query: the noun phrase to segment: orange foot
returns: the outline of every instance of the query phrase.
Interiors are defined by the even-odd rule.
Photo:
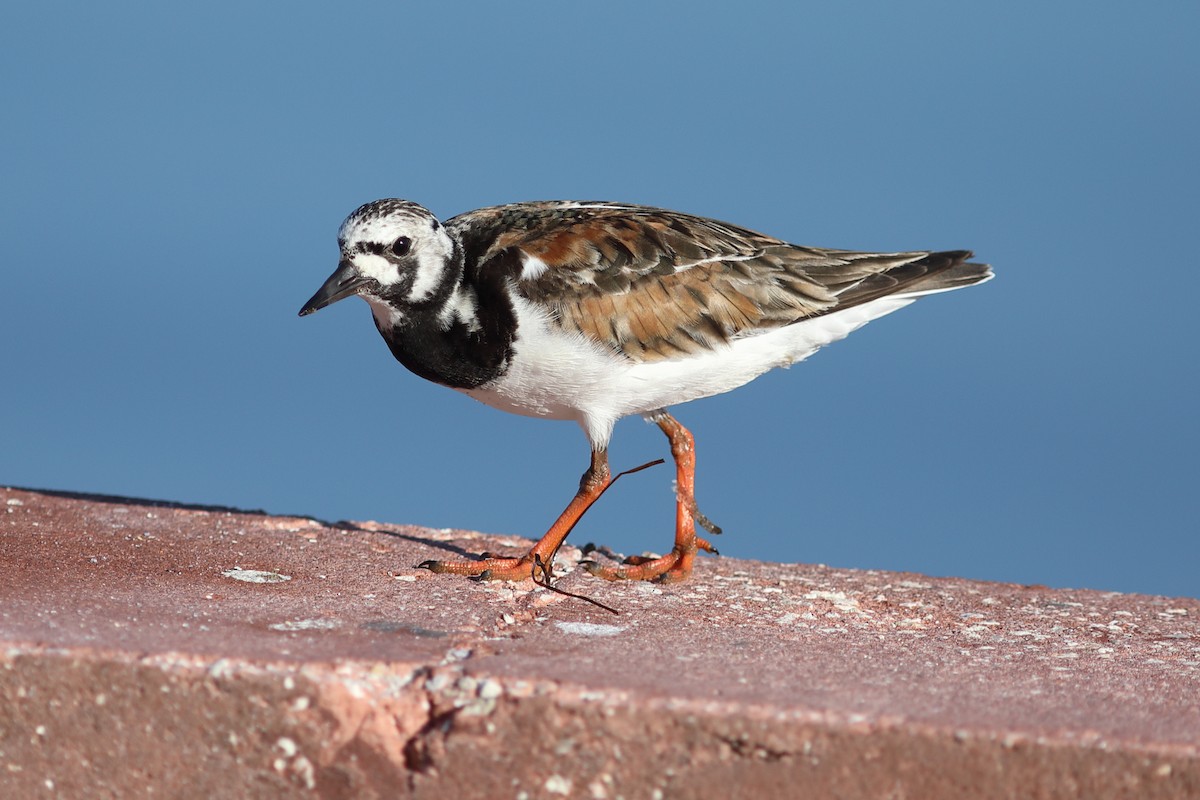
[[[444,573],[468,576],[480,580],[494,580],[519,581],[534,577],[534,560],[529,554],[521,557],[498,557],[484,552],[478,561],[455,560],[446,561],[428,560],[417,565],[417,569],[428,569],[435,573]]]
[[[674,583],[684,581],[690,576],[697,550],[702,550],[714,554],[720,553],[704,538],[695,537],[695,546],[688,550],[677,545],[671,552],[663,556],[655,558],[636,556],[627,557],[620,566],[605,566],[590,560],[582,561],[580,565],[591,574],[609,581],[624,580],[642,580],[663,583]]]
[[[591,465],[581,478],[578,492],[547,533],[522,557],[497,557],[485,553],[479,561],[455,560],[445,561],[429,560],[416,566],[437,573],[448,573],[474,577],[480,580],[499,580],[520,581],[541,576],[549,578],[548,564],[552,564],[555,555],[564,540],[586,511],[621,474],[611,478],[606,451],[594,450]]]
[[[691,575],[696,553],[701,550],[718,555],[716,548],[706,540],[696,535],[695,526],[698,519],[704,528],[714,533],[720,533],[720,529],[700,514],[696,508],[694,489],[695,473],[695,445],[691,433],[663,408],[648,415],[647,419],[657,424],[668,437],[676,467],[676,523],[675,542],[671,552],[658,558],[634,557],[626,558],[621,566],[604,566],[592,561],[583,562],[582,566],[593,575],[609,580],[644,580],[670,584],[685,580]]]
[[[721,533],[720,529],[697,511],[694,494],[695,468],[694,440],[690,432],[663,408],[646,416],[668,436],[676,468],[676,525],[674,546],[671,552],[659,558],[631,557],[618,566],[604,566],[592,561],[584,561],[582,566],[593,575],[609,580],[642,580],[671,583],[689,578],[698,550],[718,555],[716,548],[695,533],[696,522],[712,533]],[[549,584],[552,578],[551,565],[560,546],[583,515],[618,478],[661,462],[655,461],[610,477],[606,450],[600,449],[592,451],[592,463],[581,479],[577,494],[544,536],[522,557],[499,557],[483,554],[481,560],[425,561],[417,566],[434,572],[471,576],[481,580],[505,580],[516,581],[531,579]]]

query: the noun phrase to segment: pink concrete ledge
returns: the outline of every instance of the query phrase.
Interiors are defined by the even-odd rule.
[[[580,551],[566,547],[560,557],[561,586],[619,609],[619,615],[532,585],[478,584],[411,568],[426,559],[482,550],[520,550],[523,539],[368,522],[330,526],[309,519],[0,488],[0,797],[274,797],[655,798],[726,797],[947,798],[1200,798],[1200,601],[706,558],[685,585],[606,584],[573,567]]]

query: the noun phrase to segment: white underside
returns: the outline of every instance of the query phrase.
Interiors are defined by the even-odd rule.
[[[735,389],[773,368],[788,366],[802,360],[821,347],[842,338],[868,322],[906,306],[920,295],[889,296],[841,311],[736,340],[713,351],[681,359],[634,364],[578,334],[569,335],[552,326],[544,314],[526,301],[515,300],[519,326],[511,367],[500,379],[464,393],[490,406],[521,415],[574,420],[583,427],[593,447],[607,446],[615,422],[626,415],[641,414]]]

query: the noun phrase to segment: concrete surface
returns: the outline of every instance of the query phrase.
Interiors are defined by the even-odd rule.
[[[529,544],[523,539],[368,522],[327,525],[310,519],[0,488],[0,797],[334,797],[627,798],[754,797],[915,798],[1200,798],[1200,601],[706,558],[684,585],[606,584],[573,567],[580,551],[567,547],[560,555],[561,586],[612,605],[619,615],[531,584],[480,584],[411,568],[425,559],[482,550],[511,552]]]

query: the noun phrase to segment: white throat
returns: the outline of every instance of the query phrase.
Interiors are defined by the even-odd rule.
[[[401,326],[406,317],[404,313],[383,300],[369,295],[361,295],[371,308],[372,314],[381,331],[386,331]]]

